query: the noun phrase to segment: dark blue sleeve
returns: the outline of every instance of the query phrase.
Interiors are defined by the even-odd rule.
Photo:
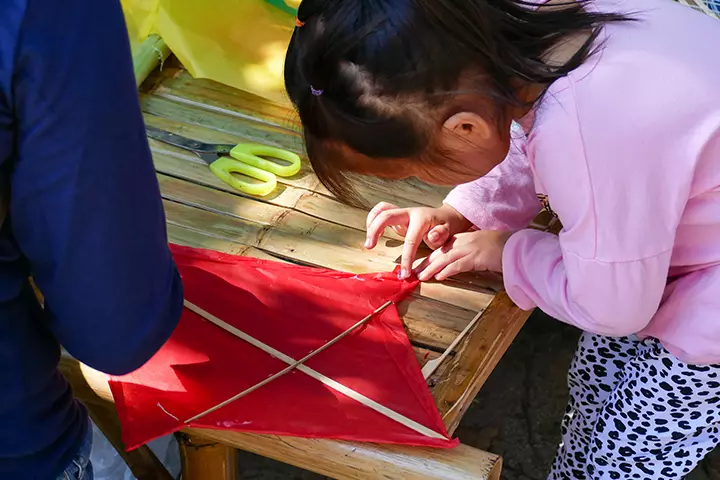
[[[182,285],[167,245],[165,221],[158,184],[145,134],[134,77],[129,43],[119,0],[28,0],[17,46],[12,99],[17,120],[16,159],[11,179],[11,226],[20,248],[29,261],[34,278],[45,296],[48,322],[60,342],[76,359],[110,374],[125,374],[142,365],[161,347],[175,327],[182,309]]]

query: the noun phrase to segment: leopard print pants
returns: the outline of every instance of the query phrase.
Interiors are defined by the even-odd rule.
[[[562,424],[562,442],[548,479],[596,480],[615,479],[682,479],[720,442],[720,365],[685,365],[653,339],[639,340],[634,337],[612,338],[585,333],[581,339],[568,375],[570,399]]]

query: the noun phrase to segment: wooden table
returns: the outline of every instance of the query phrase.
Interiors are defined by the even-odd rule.
[[[165,206],[170,242],[255,257],[323,267],[358,273],[390,270],[395,267],[401,252],[401,240],[390,231],[371,253],[363,249],[366,212],[340,204],[322,187],[305,159],[303,169],[295,178],[281,180],[275,194],[261,199],[241,195],[213,176],[204,162],[190,153],[158,142],[150,141]],[[420,365],[441,354],[479,311],[485,312],[474,329],[429,380],[430,389],[449,432],[454,432],[467,408],[527,318],[501,291],[500,277],[465,275],[442,284],[424,283],[399,309]],[[189,430],[183,441],[185,480],[234,479],[234,456],[227,447],[242,449],[336,478],[371,478],[404,479],[425,478],[470,479],[499,478],[501,458],[464,445],[452,450],[441,450],[203,430]],[[141,88],[141,102],[147,124],[203,141],[228,143],[250,141],[286,148],[302,155],[303,149],[295,114],[289,108],[210,81],[192,79],[183,69],[166,65],[162,72],[151,75]],[[105,377],[66,357],[61,366],[79,398],[89,405],[93,418],[120,450],[119,430]],[[392,182],[369,180],[360,189],[371,204],[382,200],[404,205],[440,205],[448,190],[412,181]],[[140,478],[158,478],[158,462],[146,447],[124,457]],[[550,226],[550,216],[539,218],[537,228]]]

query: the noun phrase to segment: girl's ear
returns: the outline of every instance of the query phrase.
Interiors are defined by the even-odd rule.
[[[478,147],[486,147],[490,143],[496,142],[497,138],[497,133],[496,126],[489,123],[486,119],[475,113],[469,112],[460,112],[451,116],[444,122],[441,140],[443,147],[455,151],[464,152],[472,150],[476,151]]]

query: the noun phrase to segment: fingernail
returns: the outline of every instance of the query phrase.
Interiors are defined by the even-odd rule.
[[[438,233],[433,231],[428,234],[428,238],[432,241],[434,241],[438,239],[439,235]]]
[[[369,248],[371,247],[371,243],[370,239],[367,239],[364,246],[366,247],[364,248]]]
[[[407,270],[403,268],[400,272],[399,275],[399,279],[403,280],[409,277],[409,274]]]

